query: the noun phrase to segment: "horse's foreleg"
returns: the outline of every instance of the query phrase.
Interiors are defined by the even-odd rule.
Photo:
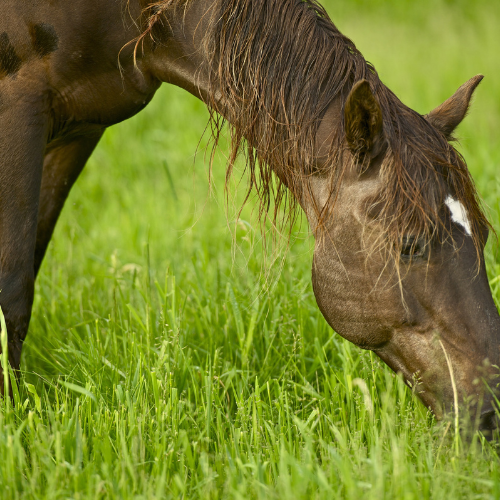
[[[42,183],[40,197],[34,266],[35,277],[38,272],[57,221],[66,199],[72,187],[103,134],[104,130],[100,129],[83,136],[76,137],[67,142],[52,146],[48,146],[43,165]]]
[[[39,197],[42,173],[43,157],[48,131],[48,122],[47,103],[38,97],[32,98],[28,95],[12,96],[5,92],[0,101],[0,303],[5,317],[8,334],[8,352],[10,364],[16,371],[19,367],[22,347],[29,325],[34,289],[34,273],[33,268]],[[0,375],[0,388],[3,393],[3,376]]]

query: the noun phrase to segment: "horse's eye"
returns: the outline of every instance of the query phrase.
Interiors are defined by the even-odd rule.
[[[425,243],[419,238],[412,236],[404,237],[402,243],[401,250],[400,254],[403,259],[409,260],[415,258],[424,256],[425,252]]]

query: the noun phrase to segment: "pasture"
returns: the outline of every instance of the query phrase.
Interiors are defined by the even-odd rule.
[[[224,190],[224,140],[215,156],[212,185],[209,189],[207,111],[202,103],[178,88],[163,86],[147,109],[136,117],[108,130],[73,190],[63,212],[38,279],[32,321],[23,351],[21,383],[14,394],[15,408],[3,400],[0,415],[0,496],[7,499],[183,498],[187,499],[456,498],[500,498],[499,446],[476,435],[471,441],[462,440],[452,421],[438,423],[398,377],[369,352],[358,349],[332,332],[317,309],[310,282],[312,246],[305,219],[297,222],[288,251],[285,237],[272,246],[272,228],[268,227],[268,249],[264,249],[251,197],[237,221],[247,182],[241,169],[234,172],[227,205]],[[484,73],[469,116],[459,128],[459,150],[464,154],[495,229],[500,232],[500,78],[499,38],[500,4],[486,0],[422,0],[417,3],[406,0],[324,0],[336,26],[353,41],[401,100],[422,114],[432,110],[474,74]],[[495,302],[500,304],[500,253],[492,236],[485,253]]]

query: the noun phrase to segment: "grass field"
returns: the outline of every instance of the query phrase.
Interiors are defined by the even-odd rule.
[[[250,202],[238,223],[233,220],[242,194],[235,179],[227,211],[223,200],[224,146],[216,159],[213,191],[209,192],[203,140],[194,156],[209,115],[200,102],[177,88],[162,88],[144,113],[107,131],[67,203],[37,283],[33,316],[22,359],[23,374],[16,408],[4,407],[0,413],[0,496],[7,499],[184,498],[361,499],[500,498],[499,449],[476,436],[470,444],[455,438],[453,426],[437,423],[406,386],[370,352],[359,350],[332,332],[318,311],[310,285],[311,243],[305,224],[297,227],[290,252],[264,256]],[[471,114],[460,128],[461,147],[487,206],[494,226],[500,231],[500,151],[497,138],[500,127],[500,3],[491,1],[334,0],[325,3],[337,26],[354,41],[379,72],[384,82],[405,102],[423,114],[437,105],[477,72],[484,74]],[[487,252],[488,271],[497,304],[500,300],[500,257],[491,242]]]

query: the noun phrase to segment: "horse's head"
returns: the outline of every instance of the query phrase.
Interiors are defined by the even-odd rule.
[[[303,196],[302,203],[316,237],[313,270],[313,286],[318,305],[330,325],[342,336],[360,347],[372,350],[396,372],[401,372],[409,384],[438,417],[466,399],[473,410],[473,418],[479,413],[481,429],[490,429],[495,425],[493,397],[486,384],[495,392],[500,352],[500,319],[491,294],[485,270],[483,251],[488,234],[488,224],[478,204],[474,187],[463,160],[448,142],[455,128],[465,116],[472,93],[482,77],[476,77],[465,84],[446,102],[424,117],[406,108],[390,93],[373,91],[366,79],[355,84],[344,103],[331,105],[319,128],[317,138],[323,159],[309,179],[308,196]],[[333,148],[331,131],[339,120],[343,123],[339,147]],[[337,164],[331,169],[332,157]]]

